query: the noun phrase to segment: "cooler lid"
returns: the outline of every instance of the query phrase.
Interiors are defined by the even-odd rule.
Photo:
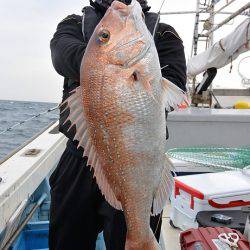
[[[215,173],[203,174],[175,177],[176,182],[183,184],[186,188],[186,190],[190,188],[191,192],[196,191],[203,194],[205,199],[217,198],[221,197],[248,194],[250,194],[250,170],[249,175],[245,175],[240,171],[227,171],[225,172]]]

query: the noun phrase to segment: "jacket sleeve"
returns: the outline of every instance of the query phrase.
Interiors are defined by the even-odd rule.
[[[65,77],[74,79],[75,80],[79,80],[80,76],[80,69],[81,61],[87,45],[84,41],[82,33],[82,21],[80,16],[74,15],[70,15],[63,20],[58,24],[57,29],[50,43],[52,62],[55,69],[59,74]]]
[[[162,75],[176,85],[185,91],[186,91],[186,62],[183,43],[181,39],[173,27],[163,23],[160,23],[157,31],[156,38],[156,45],[159,56],[161,67],[165,67],[162,70]]]

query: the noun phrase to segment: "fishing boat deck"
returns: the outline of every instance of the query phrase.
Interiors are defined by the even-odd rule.
[[[179,242],[179,236],[181,231],[172,227],[171,226],[169,222],[170,220],[170,204],[168,204],[164,211],[163,216],[162,230],[162,234],[161,236],[164,242],[165,248],[165,250],[180,250],[181,248]]]

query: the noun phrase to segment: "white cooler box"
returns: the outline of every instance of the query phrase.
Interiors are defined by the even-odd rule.
[[[201,211],[222,210],[240,210],[242,206],[250,206],[250,171],[244,173],[240,171],[229,171],[226,172],[203,174],[178,177],[175,177],[175,185],[174,192],[171,198],[171,211],[170,218],[174,226],[178,227],[183,230],[186,230],[192,228],[197,228],[198,224],[196,218],[197,213]]]

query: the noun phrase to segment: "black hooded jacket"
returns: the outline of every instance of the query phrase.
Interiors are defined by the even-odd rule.
[[[78,15],[72,15],[68,16],[59,23],[56,31],[50,43],[52,60],[55,70],[65,78],[64,85],[64,95],[63,99],[67,97],[70,91],[79,85],[80,71],[81,62],[88,42],[96,26],[104,14],[96,8],[88,6],[83,9],[83,17]],[[156,31],[155,42],[159,57],[161,66],[165,68],[162,69],[162,75],[182,89],[186,91],[186,61],[185,59],[183,43],[179,36],[173,27],[164,23],[159,23]],[[145,21],[147,26],[151,33],[152,33],[157,20],[157,14],[148,12],[145,12]],[[64,133],[69,138],[71,138],[75,131],[68,132],[67,129],[70,125],[68,121],[65,126],[61,126],[68,115],[65,111],[65,115],[60,117],[60,131]],[[82,28],[82,22],[84,22],[84,28]]]

